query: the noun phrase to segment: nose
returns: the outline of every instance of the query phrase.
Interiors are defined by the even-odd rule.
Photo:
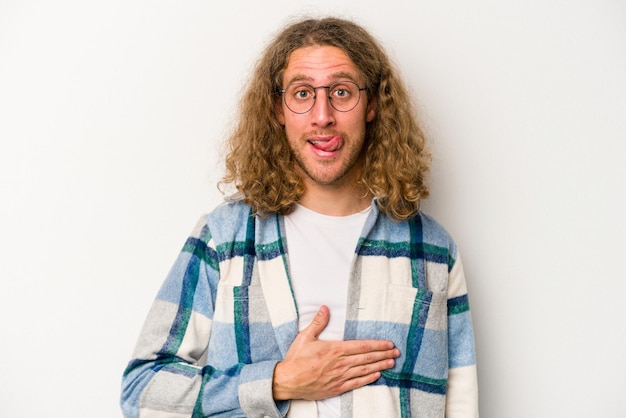
[[[322,88],[316,92],[315,101],[313,107],[310,112],[312,119],[312,123],[317,126],[324,127],[330,126],[335,122],[334,115],[334,110],[330,103],[330,99],[328,96],[328,91],[326,88]]]

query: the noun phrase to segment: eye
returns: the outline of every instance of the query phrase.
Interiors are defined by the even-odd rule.
[[[311,93],[306,90],[300,90],[296,92],[296,97],[302,99],[307,98],[309,95]]]
[[[292,90],[291,94],[295,99],[300,100],[306,100],[312,98],[314,95],[313,89],[311,87],[304,85],[300,85],[302,86],[293,86],[293,90]]]
[[[352,88],[348,85],[347,85],[341,84],[343,85],[338,85],[334,86],[331,92],[331,96],[336,98],[339,99],[348,99],[353,93]]]

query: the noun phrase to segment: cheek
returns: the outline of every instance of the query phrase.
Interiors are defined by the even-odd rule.
[[[292,123],[287,119],[285,122],[284,127],[285,134],[290,147],[294,148],[293,147],[297,141],[297,139],[301,136],[301,132],[296,129]]]
[[[306,127],[306,123],[304,123],[303,118],[296,117],[302,115],[285,114],[283,118],[284,123],[283,124],[286,134],[289,138],[293,137],[294,139],[302,135]]]
[[[357,132],[359,136],[360,136],[364,135],[367,128],[367,122],[370,122],[367,118],[362,115],[360,115],[360,116],[351,120],[350,126],[352,127],[352,131],[356,134]]]

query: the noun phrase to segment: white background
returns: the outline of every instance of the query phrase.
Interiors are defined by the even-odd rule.
[[[221,146],[253,61],[273,33],[291,16],[306,13],[320,16],[329,12],[361,22],[381,40],[402,71],[421,111],[433,148],[432,197],[423,206],[449,229],[461,248],[469,283],[477,340],[482,418],[625,417],[624,376],[626,372],[625,168],[626,116],[626,3],[618,0],[540,1],[459,0],[385,1],[247,2],[171,1],[0,0],[0,417],[117,417],[120,378],[152,299],[198,217],[222,199],[215,186],[221,175]]]

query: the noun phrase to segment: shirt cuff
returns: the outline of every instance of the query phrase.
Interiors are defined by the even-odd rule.
[[[267,361],[247,365],[242,368],[240,375],[240,382],[238,391],[240,406],[247,417],[258,418],[281,418],[285,416],[289,408],[289,401],[275,401],[273,398],[272,386],[274,369],[279,360]]]

